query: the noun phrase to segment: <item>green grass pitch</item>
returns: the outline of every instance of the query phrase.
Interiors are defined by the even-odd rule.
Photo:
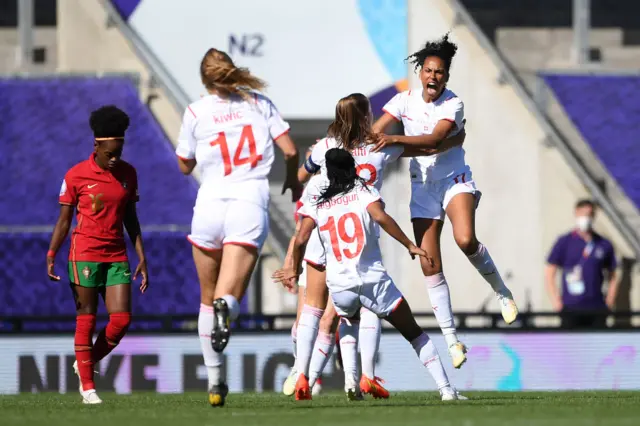
[[[401,425],[467,426],[570,425],[623,425],[636,426],[640,424],[640,392],[469,392],[464,394],[473,399],[467,401],[441,402],[435,393],[394,393],[387,401],[367,399],[361,402],[349,402],[342,393],[321,394],[312,401],[297,402],[280,394],[230,394],[224,408],[211,408],[206,401],[206,394],[194,393],[172,395],[147,393],[139,393],[131,395],[99,394],[105,403],[99,406],[82,405],[78,394],[38,394],[30,395],[0,396],[0,423],[4,426],[22,425],[61,426],[81,425],[86,426],[164,425],[171,426],[210,425],[223,426],[244,425],[310,426]]]

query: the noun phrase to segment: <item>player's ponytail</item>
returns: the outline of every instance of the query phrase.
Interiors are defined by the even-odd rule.
[[[353,93],[339,100],[336,106],[334,120],[330,125],[328,129],[328,136],[336,139],[344,149],[351,151],[357,147],[363,144],[373,143],[374,139],[372,135],[372,115],[369,100],[365,95],[358,93]]]
[[[317,206],[339,195],[347,193],[353,190],[356,185],[360,184],[368,190],[365,180],[358,176],[354,158],[347,150],[340,148],[332,148],[327,151],[325,155],[327,172],[327,177],[329,181],[329,185],[322,189],[321,193],[316,202]]]
[[[266,86],[265,82],[251,74],[247,68],[242,68],[236,67],[232,60],[226,52],[211,48],[205,54],[201,62],[200,71],[202,82],[208,91],[215,91],[220,97],[229,97],[233,95],[241,96],[246,99],[250,98],[249,90],[263,90]]]

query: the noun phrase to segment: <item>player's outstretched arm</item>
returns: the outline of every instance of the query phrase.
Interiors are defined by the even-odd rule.
[[[280,283],[287,288],[294,286],[300,271],[303,257],[307,243],[315,226],[315,222],[311,218],[304,216],[299,221],[299,227],[296,228],[296,233],[292,239],[291,250],[291,254],[289,259],[285,261],[283,268],[275,272],[272,276],[276,282]]]
[[[416,255],[424,257],[432,264],[432,260],[426,251],[418,247],[411,241],[392,217],[385,212],[382,202],[379,200],[372,203],[366,209],[374,221],[378,223],[387,233],[407,248],[412,258],[415,258]]]
[[[148,272],[141,230],[137,214],[136,203],[132,201],[127,204],[124,220],[124,224],[131,241],[135,248],[139,261],[132,278],[135,280],[139,274],[143,277],[140,286],[140,290],[143,294],[148,287]]]
[[[298,201],[302,195],[303,187],[299,180],[297,175],[298,171],[298,166],[299,154],[295,144],[289,135],[286,133],[279,137],[275,141],[276,144],[283,153],[286,167],[286,174],[282,192],[283,195],[287,189],[290,189],[292,194],[292,202]]]
[[[54,270],[55,256],[68,234],[70,228],[75,207],[71,205],[61,204],[60,214],[53,231],[48,252],[47,253],[47,269],[49,278],[54,281],[60,281],[60,276],[55,275]]]
[[[432,133],[415,136],[387,135],[381,135],[378,142],[372,151],[376,152],[387,146],[395,144],[400,144],[406,147],[412,148],[433,149],[438,149],[440,145],[447,137],[454,128],[456,124],[448,120],[440,120],[436,125]]]
[[[372,130],[375,133],[385,133],[388,128],[395,122],[399,121],[389,113],[385,112],[373,125]]]

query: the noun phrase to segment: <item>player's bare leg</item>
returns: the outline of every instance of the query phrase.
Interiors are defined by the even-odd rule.
[[[473,265],[495,292],[504,320],[508,324],[514,323],[518,315],[518,309],[511,292],[506,286],[486,247],[478,241],[475,231],[475,221],[476,199],[474,194],[462,193],[453,197],[448,206],[446,211],[452,225],[454,237],[457,244]]]
[[[393,311],[386,319],[390,324],[394,326],[413,347],[420,360],[427,369],[434,380],[440,392],[442,400],[447,400],[466,399],[457,393],[457,391],[452,387],[439,357],[437,350],[427,334],[418,325],[406,300],[402,299],[401,301]]]
[[[442,271],[442,263],[440,245],[440,239],[443,225],[443,221],[431,219],[413,219],[413,225],[415,237],[421,248],[428,252],[433,259],[432,265],[426,259],[420,258],[421,267],[427,284],[427,289],[434,313],[445,339],[454,368],[460,368],[466,361],[466,346],[460,342],[457,336],[451,304],[451,299],[449,287]]]
[[[220,268],[222,254],[222,250],[205,250],[193,246],[193,256],[200,284],[201,297],[198,321],[198,334],[208,377],[209,401],[212,406],[223,406],[228,390],[225,382],[221,375],[223,358],[221,353],[214,351],[211,342],[211,336],[214,328],[215,320],[213,305],[215,290]]]
[[[76,306],[76,327],[74,341],[74,348],[76,356],[76,360],[73,366],[75,372],[79,380],[79,390],[84,404],[99,404],[103,402],[98,396],[95,389],[94,376],[94,363],[91,353],[93,346],[92,339],[96,323],[96,316],[99,292],[97,288],[84,287],[71,283],[71,288]]]
[[[320,268],[311,264],[307,264],[307,281],[305,303],[300,316],[297,333],[297,348],[296,369],[298,376],[296,383],[295,394],[296,400],[306,400],[312,397],[308,379],[309,379],[309,366],[313,348],[317,335],[320,321],[322,317],[327,304],[328,292],[324,268]]]

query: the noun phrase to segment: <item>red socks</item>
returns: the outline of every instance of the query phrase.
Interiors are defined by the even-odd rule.
[[[92,358],[92,338],[96,323],[96,314],[79,314],[76,320],[76,329],[74,343],[76,348],[75,351],[78,369],[83,390],[96,389],[93,378],[94,372],[94,362]]]
[[[109,316],[109,321],[105,329],[100,332],[91,352],[91,356],[94,362],[98,362],[111,352],[114,349],[125,334],[131,322],[131,313],[127,312],[120,313],[114,313]]]

